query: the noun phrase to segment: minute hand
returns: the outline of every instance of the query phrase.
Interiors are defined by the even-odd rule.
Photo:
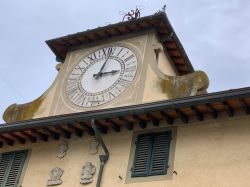
[[[98,79],[101,75],[102,77],[102,71],[104,68],[111,54],[112,53],[108,53],[108,55],[105,61],[100,70],[97,74],[95,74],[92,76],[96,78],[94,79]],[[96,75],[96,76],[95,77],[95,75]]]

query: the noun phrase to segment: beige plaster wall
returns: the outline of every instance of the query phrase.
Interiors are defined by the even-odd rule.
[[[171,60],[159,41],[154,30],[153,29],[117,37],[103,41],[97,41],[87,45],[82,46],[77,49],[68,52],[64,63],[60,65],[60,70],[55,80],[48,90],[37,99],[28,103],[20,105],[13,105],[5,111],[4,118],[6,122],[11,122],[59,115],[94,110],[124,106],[134,105],[138,104],[170,99],[173,98],[172,90],[174,89],[171,80],[172,80],[170,76],[175,76],[176,74],[174,67],[171,62]],[[92,52],[111,45],[118,45],[127,47],[131,49],[137,57],[138,63],[138,69],[135,78],[129,87],[113,100],[105,104],[99,106],[86,108],[77,106],[68,99],[66,95],[66,86],[68,77],[76,65],[85,57]],[[157,60],[155,51],[159,51],[159,57]]]
[[[132,137],[133,132],[122,129],[120,133],[110,132],[102,136],[110,152],[110,158],[105,166],[102,183],[101,187],[108,187],[112,186],[119,187],[167,187],[211,187],[242,187],[250,186],[248,180],[250,177],[250,136],[250,119],[247,115],[242,117],[228,118],[220,120],[210,120],[201,123],[195,122],[188,125],[182,125],[177,121],[177,135],[174,162],[174,169],[179,175],[173,175],[172,179],[159,181],[134,183],[126,184],[125,181],[130,150]],[[99,154],[103,153],[100,147],[98,153],[91,156],[88,151],[88,147],[92,137],[86,135],[81,138],[72,137],[69,142],[69,148],[66,156],[61,159],[57,158],[57,149],[60,141],[49,140],[46,144],[42,142],[38,143],[5,147],[1,149],[1,152],[23,149],[28,149],[32,150],[28,163],[24,178],[23,177],[22,187],[39,187],[46,186],[46,182],[49,178],[49,172],[54,167],[61,167],[64,171],[62,178],[63,184],[58,186],[65,187],[79,187],[84,185],[79,184],[81,168],[85,162],[90,161],[96,165],[97,169],[94,179],[94,183],[87,185],[88,187],[95,186],[99,167]],[[166,127],[163,121],[159,127]],[[153,128],[150,123],[146,130]],[[134,129],[137,131],[142,129]],[[121,176],[122,180],[118,178]]]
[[[59,77],[59,81],[58,86],[55,93],[55,98],[53,101],[52,107],[50,109],[50,115],[56,115],[93,110],[116,107],[120,106],[136,104],[142,103],[142,97],[141,97],[144,88],[143,85],[145,77],[144,69],[146,65],[144,58],[145,54],[145,47],[147,44],[147,32],[139,34],[139,33],[133,35],[117,37],[106,41],[98,42],[84,46],[83,46],[76,50],[69,52],[68,53],[64,63],[61,68]],[[103,105],[89,108],[78,107],[70,102],[67,98],[65,92],[65,87],[67,83],[67,79],[74,67],[87,55],[92,52],[108,46],[109,46],[112,45],[124,46],[130,48],[134,52],[137,57],[138,63],[138,70],[134,79],[128,89],[127,89],[115,99]]]
[[[145,72],[145,79],[144,83],[143,98],[142,103],[146,103],[154,101],[165,100],[171,99],[169,87],[168,89],[166,85],[170,84],[170,80],[166,80],[165,76],[175,76],[176,74],[171,62],[171,61],[166,51],[164,51],[162,44],[159,42],[157,37],[154,32],[150,32],[149,34],[148,32],[148,39],[147,41],[145,57],[144,58],[146,63],[145,67],[143,71]],[[156,50],[159,55],[158,60],[156,57]]]
[[[168,55],[166,51],[165,52],[161,51],[162,52],[159,52],[158,62],[158,66],[159,70],[163,72],[165,74],[169,76],[175,76],[177,75],[176,71],[173,66],[171,60],[171,59]]]

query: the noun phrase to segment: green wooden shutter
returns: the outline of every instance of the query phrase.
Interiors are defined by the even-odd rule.
[[[7,154],[5,153],[1,155],[0,166],[0,187],[4,187],[5,185],[6,178],[8,177],[8,171],[10,167],[13,155],[12,157],[12,154],[7,153]]]
[[[136,147],[133,167],[132,168],[132,177],[138,177],[147,176],[160,175],[167,174],[168,162],[169,156],[169,152],[171,137],[171,131],[166,131],[166,132],[143,134],[139,135],[136,142]]]
[[[139,135],[137,139],[136,145],[136,149],[135,153],[134,162],[132,170],[132,177],[136,177],[145,176],[148,174],[150,165],[150,161],[152,146],[152,138],[150,134],[145,134],[147,135]]]
[[[168,163],[169,157],[169,152],[171,136],[171,132],[169,131],[167,131],[167,132],[155,134],[154,137],[153,145],[152,154],[151,158],[150,175],[160,175],[167,174]]]
[[[26,150],[22,151],[18,151],[5,153],[1,154],[0,159],[0,187],[16,187],[19,181],[19,180],[22,170],[27,154],[28,151]]]

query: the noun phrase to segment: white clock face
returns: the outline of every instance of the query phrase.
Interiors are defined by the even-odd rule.
[[[66,95],[69,100],[75,105],[82,107],[93,107],[101,105],[109,102],[114,99],[122,93],[131,84],[135,77],[137,71],[138,65],[137,59],[135,54],[128,48],[121,46],[109,46],[96,51],[90,54],[86,57],[81,60],[74,68],[67,80],[66,91]]]

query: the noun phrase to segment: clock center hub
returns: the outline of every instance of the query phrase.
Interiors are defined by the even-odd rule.
[[[82,89],[89,93],[94,93],[101,92],[107,89],[117,81],[120,76],[121,71],[122,73],[122,68],[120,63],[116,60],[109,58],[111,59],[108,59],[107,65],[103,70],[101,75],[97,80],[93,75],[98,73],[104,62],[104,60],[99,61],[94,64],[88,68],[86,72],[82,75],[81,82]],[[115,70],[116,72],[114,73],[110,73]]]

